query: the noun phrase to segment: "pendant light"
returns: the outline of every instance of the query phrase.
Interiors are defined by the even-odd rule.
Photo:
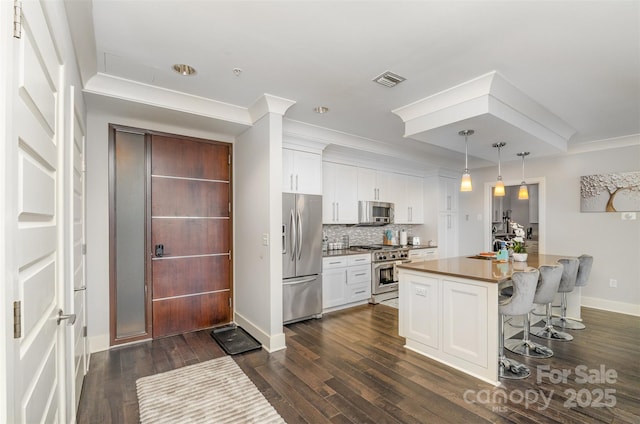
[[[505,191],[504,184],[502,180],[501,171],[501,161],[500,154],[501,148],[507,144],[504,142],[499,142],[492,145],[493,147],[498,149],[498,160],[499,158],[498,167],[498,175],[496,184],[494,190],[494,196],[501,197],[505,196]]]
[[[462,176],[460,188],[460,192],[468,192],[472,191],[472,183],[471,178],[468,167],[468,142],[467,137],[474,134],[474,130],[461,130],[458,134],[465,137],[465,167],[464,172]]]
[[[529,199],[528,189],[524,176],[524,165],[525,157],[531,153],[529,152],[521,152],[516,155],[522,157],[522,181],[519,190],[518,195],[518,199],[523,200]]]

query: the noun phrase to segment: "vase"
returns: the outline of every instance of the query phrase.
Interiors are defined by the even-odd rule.
[[[528,254],[526,253],[513,253],[513,260],[517,262],[526,262],[527,260]]]

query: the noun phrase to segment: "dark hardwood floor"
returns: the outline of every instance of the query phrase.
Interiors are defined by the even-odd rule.
[[[533,374],[525,380],[504,380],[502,387],[495,387],[403,348],[404,339],[397,335],[397,310],[384,305],[365,305],[325,315],[322,319],[305,321],[285,327],[287,349],[270,354],[262,349],[233,357],[287,423],[565,423],[640,423],[640,318],[585,308],[582,313],[587,329],[572,332],[575,338],[573,342],[551,342],[534,339],[551,347],[556,354],[550,359],[542,360],[509,355],[529,364]],[[135,382],[138,378],[219,357],[225,354],[206,331],[199,331],[92,354],[90,371],[86,377],[78,414],[78,423],[137,423],[139,419]]]

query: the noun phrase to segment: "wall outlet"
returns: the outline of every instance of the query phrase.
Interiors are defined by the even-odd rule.
[[[615,279],[610,279],[609,284],[610,287],[615,288],[617,287],[617,280]]]
[[[269,234],[267,233],[263,233],[262,236],[262,245],[265,246],[269,246]]]
[[[636,220],[636,213],[634,212],[623,212],[621,215],[621,219],[624,220]]]

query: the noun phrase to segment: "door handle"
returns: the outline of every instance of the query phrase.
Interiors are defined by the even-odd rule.
[[[287,252],[286,247],[286,226],[284,223],[282,226],[282,254],[285,255],[286,255]]]
[[[289,246],[291,253],[291,261],[295,261],[296,253],[296,241],[297,237],[296,232],[297,229],[295,223],[296,225],[293,208],[290,211],[290,232],[289,236],[290,240],[290,246]]]
[[[84,291],[86,290],[86,286],[80,286],[82,287],[74,288],[74,292]]]
[[[303,226],[302,218],[299,211],[297,213],[297,223],[298,227],[297,231],[298,233],[297,244],[296,249],[297,247],[297,256],[299,260],[301,258],[303,243],[302,225]]]
[[[72,326],[75,323],[76,319],[76,314],[69,314],[67,315],[63,314],[63,310],[59,309],[57,320],[57,325],[60,325],[61,320],[69,320],[67,324],[68,326]]]
[[[162,244],[159,244],[155,245],[155,256],[158,257],[162,257],[164,254],[164,245]]]
[[[291,282],[287,282],[283,283],[283,286],[296,285],[311,282],[317,280],[317,277],[311,277],[313,278],[302,279],[304,280],[299,280]]]

